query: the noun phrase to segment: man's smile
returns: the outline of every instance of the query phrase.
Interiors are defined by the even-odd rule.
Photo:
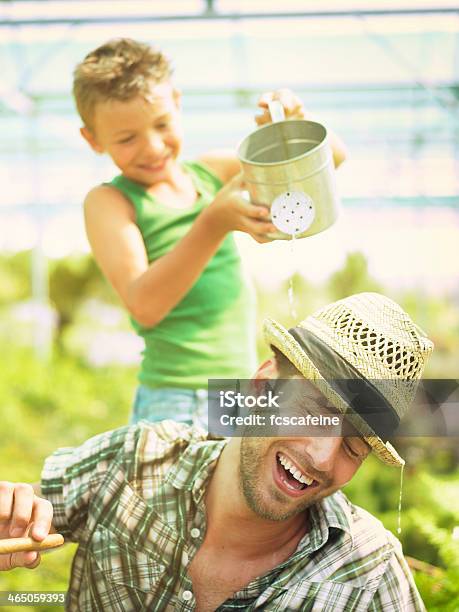
[[[275,462],[273,471],[273,475],[275,483],[282,491],[292,497],[299,497],[305,494],[307,490],[314,489],[319,486],[319,482],[310,475],[306,473],[305,469],[299,467],[292,459],[282,452],[277,452],[275,456]]]

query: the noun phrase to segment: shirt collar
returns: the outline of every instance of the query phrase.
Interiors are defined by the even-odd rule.
[[[218,439],[218,440],[206,439],[202,440],[202,436],[195,440],[191,440],[189,445],[184,449],[175,465],[171,469],[166,477],[165,482],[171,485],[178,490],[191,491],[195,499],[196,503],[200,502],[205,491],[205,485],[213,470],[215,463],[228,441],[227,439]]]
[[[321,500],[312,506],[309,513],[311,528],[300,543],[298,548],[303,547],[308,539],[312,550],[316,550],[323,546],[328,540],[330,535],[330,527],[344,532],[350,539],[351,546],[353,546],[353,540],[352,529],[353,521],[351,505],[344,494],[340,490]]]

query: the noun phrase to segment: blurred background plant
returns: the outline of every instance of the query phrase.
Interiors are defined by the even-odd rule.
[[[242,235],[236,238],[258,293],[258,331],[266,314],[289,326],[324,303],[361,291],[381,291],[401,303],[434,341],[436,349],[428,365],[426,377],[459,379],[459,155],[458,140],[459,94],[459,10],[455,1],[397,3],[392,0],[320,0],[274,2],[269,0],[169,0],[168,4],[137,0],[122,2],[0,0],[0,60],[3,68],[0,89],[0,178],[3,186],[0,207],[0,343],[3,359],[0,375],[1,409],[0,478],[37,481],[44,457],[58,446],[79,444],[93,434],[127,423],[141,347],[120,304],[91,259],[83,228],[81,201],[91,186],[109,179],[116,172],[106,158],[93,156],[78,135],[79,122],[70,96],[72,68],[91,49],[114,36],[129,36],[157,44],[172,57],[183,98],[186,159],[215,147],[232,147],[254,127],[253,116],[260,92],[288,86],[301,96],[307,108],[342,137],[349,149],[349,158],[336,174],[344,212],[336,224],[324,233],[295,243],[278,242],[261,246]],[[395,441],[408,464],[404,478],[401,540],[429,611],[459,611],[459,446],[456,438],[411,438]],[[400,473],[383,467],[371,457],[346,490],[351,499],[379,517],[387,527],[396,533]],[[0,590],[66,590],[73,545],[44,557],[40,570],[0,574]],[[259,333],[259,356],[269,353]]]

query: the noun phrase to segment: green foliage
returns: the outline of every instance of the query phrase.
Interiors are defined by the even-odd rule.
[[[459,349],[459,309],[456,300],[424,295],[421,291],[410,291],[394,297],[411,315],[418,325],[428,333],[429,338],[433,341],[435,348],[432,359],[427,363],[426,377],[436,378],[456,378]]]
[[[74,322],[75,316],[82,304],[90,298],[97,298],[107,303],[119,305],[119,299],[99,270],[92,256],[86,255],[77,255],[47,262],[49,283],[48,284],[49,299],[57,314],[58,326],[56,332],[56,340],[60,345],[62,333]],[[0,256],[0,307],[10,305],[31,298],[31,283],[33,251],[24,251],[12,255]]]
[[[2,453],[6,453],[13,460],[8,463],[15,479],[37,479],[40,473],[36,458],[45,456],[59,444],[74,445],[97,433],[126,423],[135,385],[135,372],[124,368],[100,368],[92,371],[83,362],[57,354],[48,362],[38,361],[31,350],[23,348],[4,347],[2,352],[3,362],[0,379],[0,396],[2,400],[2,429],[9,432],[9,436],[2,440]],[[31,431],[33,435],[33,444],[31,444]]]
[[[29,250],[12,255],[0,257],[0,306],[2,306],[26,299],[30,294],[31,289],[30,272],[30,267],[31,255]]]
[[[407,518],[409,522],[411,531],[418,535],[418,550],[430,550],[430,556],[435,555],[435,564],[438,568],[434,574],[423,572],[416,572],[416,578],[417,584],[429,611],[447,610],[456,612],[459,608],[459,541],[452,538],[452,527],[439,527],[440,522],[449,522],[445,508],[446,504],[442,494],[442,487],[440,481],[437,491],[429,496],[434,504],[438,503],[439,510],[431,511],[437,506],[426,503],[418,507],[410,509]],[[431,485],[436,486],[436,480],[423,474],[423,480],[429,480]],[[457,517],[458,507],[453,500],[450,508],[454,509]],[[456,499],[458,494],[457,474],[454,485]],[[443,507],[439,502],[443,500]]]
[[[429,543],[435,547],[438,552],[439,558],[443,565],[447,568],[459,573],[459,542],[451,538],[451,529],[442,528],[435,524],[429,517],[427,519],[418,509],[413,509],[410,513],[410,518],[414,525],[426,539]]]
[[[74,317],[82,303],[91,297],[100,297],[106,302],[118,301],[113,291],[102,275],[93,258],[89,256],[73,256],[52,262],[49,267],[49,299],[58,312],[58,319],[57,340],[60,344],[63,332],[73,321]]]
[[[417,572],[416,579],[417,586],[424,599],[428,612],[457,612],[459,609],[459,597],[458,593],[459,573],[452,571],[433,576],[426,573]]]
[[[59,312],[69,313],[77,309],[74,307],[89,297],[98,297],[107,302],[114,302],[119,303],[114,293],[104,278],[93,257],[87,255],[83,256],[74,256],[54,261],[49,263],[50,291],[50,298]]]
[[[328,289],[331,301],[337,300],[359,292],[368,291],[382,292],[382,286],[370,277],[367,260],[363,254],[359,252],[354,252],[348,254],[343,268],[331,275],[328,285]]]

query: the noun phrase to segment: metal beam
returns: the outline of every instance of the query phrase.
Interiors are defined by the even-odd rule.
[[[126,24],[152,22],[167,22],[206,21],[269,19],[320,18],[353,18],[370,17],[451,15],[459,14],[459,7],[444,6],[446,7],[425,8],[377,9],[314,11],[281,12],[271,13],[218,13],[211,10],[200,14],[186,15],[156,15],[152,14],[124,16],[78,17],[72,17],[20,19],[13,19],[0,21],[0,27],[23,26],[49,26],[70,24],[75,25]]]

